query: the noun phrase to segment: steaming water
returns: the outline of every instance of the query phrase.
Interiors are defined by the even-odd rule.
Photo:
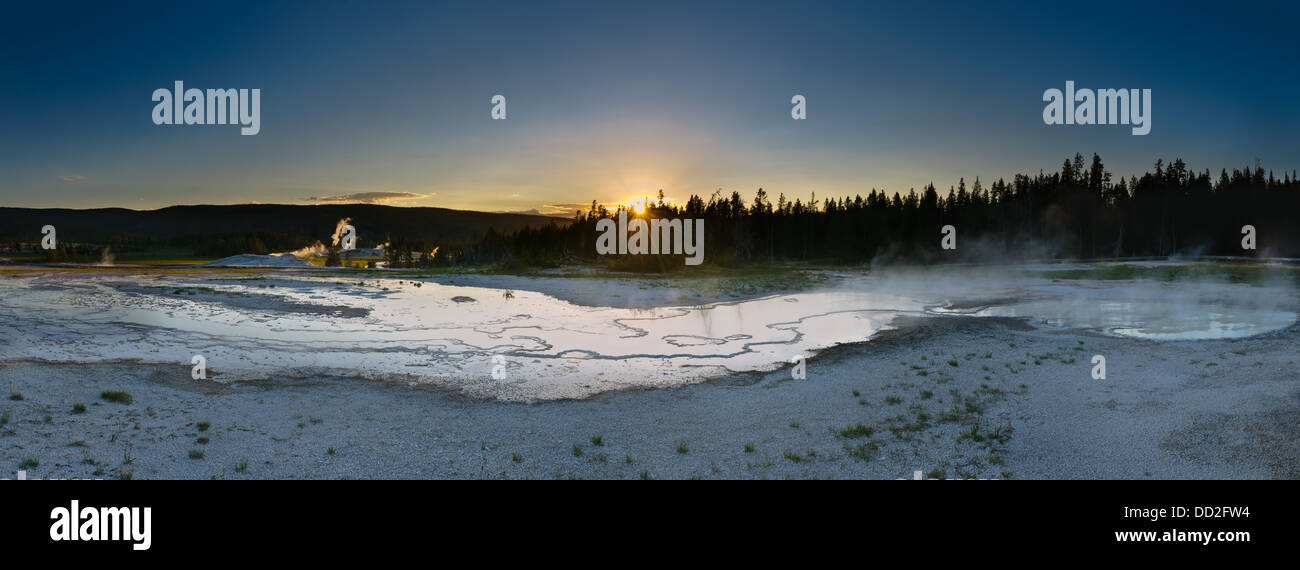
[[[1118,335],[1161,340],[1197,340],[1227,338],[1243,338],[1284,328],[1296,323],[1296,313],[1281,310],[1177,301],[1160,301],[1125,299],[1120,298],[1095,302],[1085,302],[1077,300],[1042,300],[988,308],[977,315],[1028,317],[1049,326],[1094,329]]]
[[[1093,329],[1111,334],[1164,340],[1244,337],[1283,328],[1296,322],[1294,291],[1244,285],[1074,282],[1065,285],[1041,280],[1005,280],[980,272],[942,276],[849,277],[832,289],[694,307],[631,309],[579,306],[540,293],[447,285],[315,277],[308,272],[270,271],[260,274],[205,271],[190,273],[16,273],[0,279],[0,360],[22,359],[85,362],[131,359],[177,364],[177,374],[188,374],[192,355],[204,355],[212,378],[226,381],[289,374],[307,377],[334,374],[429,384],[462,390],[475,396],[514,400],[573,398],[623,388],[681,385],[737,371],[770,370],[833,345],[867,340],[890,328],[902,314],[943,318],[955,312],[979,316],[1017,316],[1045,326]]]

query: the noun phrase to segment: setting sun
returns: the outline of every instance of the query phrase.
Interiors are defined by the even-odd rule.
[[[651,207],[657,204],[670,205],[676,201],[671,197],[651,198],[642,196],[614,202],[606,203],[605,206],[614,210],[622,208],[634,215],[645,215],[648,207]]]
[[[645,213],[648,201],[646,197],[630,199],[608,203],[606,206],[611,209],[623,208],[636,215],[642,215]]]

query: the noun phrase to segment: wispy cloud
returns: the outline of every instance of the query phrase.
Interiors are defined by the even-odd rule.
[[[517,214],[542,216],[567,219],[572,217],[573,212],[545,212],[535,208],[536,209],[507,211],[499,211],[495,213],[508,214]]]
[[[496,213],[536,215],[569,219],[578,211],[584,211],[590,208],[590,204],[568,203],[562,203],[560,204],[546,204],[539,207],[527,210],[513,210],[499,211]]]
[[[72,173],[67,174],[59,175],[59,179],[65,182],[78,182],[83,181],[86,179],[83,175]]]
[[[386,204],[393,201],[408,200],[423,198],[432,196],[435,194],[422,194],[407,192],[362,192],[344,195],[314,197],[308,197],[307,201],[326,203],[353,203],[376,204]]]
[[[559,204],[546,204],[533,211],[541,215],[571,217],[576,211],[587,211],[590,207],[590,203],[561,203]]]

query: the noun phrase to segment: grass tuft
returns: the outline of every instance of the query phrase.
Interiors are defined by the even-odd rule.
[[[106,390],[101,392],[101,398],[106,401],[127,404],[133,403],[133,397],[128,393],[124,391],[110,391]]]
[[[873,427],[863,425],[860,423],[855,425],[844,428],[838,431],[838,437],[849,439],[873,436],[875,431]]]

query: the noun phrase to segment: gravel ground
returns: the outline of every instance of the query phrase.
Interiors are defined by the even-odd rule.
[[[684,388],[610,393],[586,400],[519,404],[469,400],[455,394],[353,379],[275,380],[225,385],[189,380],[188,367],[149,366],[126,362],[87,365],[29,362],[0,363],[0,381],[23,399],[0,399],[0,477],[81,478],[508,478],[706,478],[911,478],[916,471],[943,478],[1300,478],[1299,387],[1296,383],[1298,327],[1247,340],[1156,343],[1070,331],[1036,330],[1015,319],[945,317],[917,319],[872,341],[828,349],[806,363],[806,379],[791,379],[791,369],[730,377]],[[1106,358],[1107,379],[1094,381],[1090,359],[1098,353]],[[132,403],[108,402],[100,396],[103,390],[126,391]]]

